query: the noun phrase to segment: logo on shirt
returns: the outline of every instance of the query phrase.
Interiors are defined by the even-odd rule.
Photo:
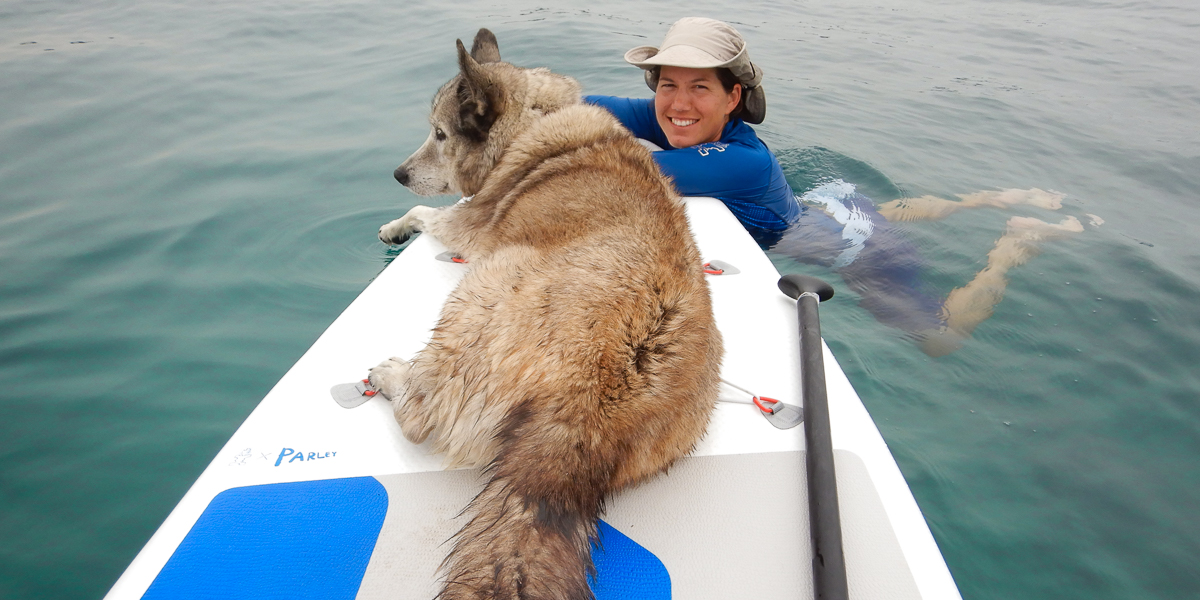
[[[696,147],[701,156],[708,156],[711,151],[724,152],[729,144],[718,142],[712,142],[710,143],[701,144]]]

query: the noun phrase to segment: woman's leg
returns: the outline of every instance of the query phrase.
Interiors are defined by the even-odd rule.
[[[921,342],[922,350],[933,356],[940,356],[956,350],[977,326],[992,315],[995,307],[1003,298],[1008,281],[1006,275],[1009,269],[1025,264],[1041,252],[1039,242],[1064,238],[1083,231],[1083,225],[1074,217],[1069,217],[1057,224],[1047,223],[1036,218],[1015,216],[1009,219],[1006,232],[997,241],[994,248],[989,252],[987,265],[967,284],[951,291],[943,305],[943,318],[947,326],[939,331],[926,332]]]
[[[985,207],[1002,208],[1017,205],[1029,205],[1054,210],[1061,208],[1061,201],[1065,194],[1033,188],[1028,190],[1009,189],[998,191],[984,191],[958,195],[960,200],[956,201],[928,195],[916,198],[905,198],[892,201],[881,205],[878,210],[888,220],[893,222],[900,221],[934,220],[943,218],[961,209]]]

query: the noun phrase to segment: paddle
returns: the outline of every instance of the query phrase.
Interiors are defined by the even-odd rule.
[[[817,278],[795,274],[782,277],[777,284],[780,290],[797,301],[797,312],[799,324],[801,375],[805,436],[807,448],[806,461],[813,571],[814,597],[818,600],[846,600],[848,594],[830,426],[818,308],[819,302],[832,298],[834,291],[830,285]]]

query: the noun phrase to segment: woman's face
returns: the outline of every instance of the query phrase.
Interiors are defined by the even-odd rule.
[[[655,96],[655,108],[657,119],[672,147],[681,148],[719,140],[730,113],[737,107],[741,94],[741,84],[735,84],[731,92],[726,92],[719,79],[715,68],[699,69],[662,65]]]

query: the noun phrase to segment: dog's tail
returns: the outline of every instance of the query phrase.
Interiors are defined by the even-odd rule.
[[[533,424],[527,413],[512,415],[500,436],[501,452],[488,469],[490,480],[468,509],[474,515],[457,535],[456,543],[443,565],[445,581],[439,600],[487,598],[534,600],[593,600],[587,580],[587,574],[594,571],[590,556],[591,544],[596,535],[596,525],[613,472],[586,442],[568,442],[543,429],[548,423]],[[559,432],[574,431],[580,423],[558,423]]]

